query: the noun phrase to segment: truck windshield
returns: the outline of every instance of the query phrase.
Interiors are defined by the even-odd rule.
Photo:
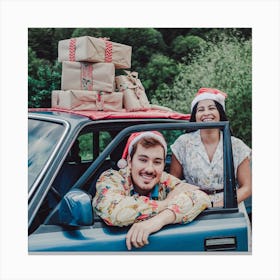
[[[40,177],[43,172],[43,169],[47,167],[48,160],[50,159],[63,134],[65,127],[61,124],[43,120],[35,119],[29,119],[28,124],[28,192],[36,180],[36,179]]]

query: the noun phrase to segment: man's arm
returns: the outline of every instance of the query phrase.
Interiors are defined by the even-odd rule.
[[[161,212],[155,216],[147,220],[136,223],[134,223],[128,232],[126,238],[126,243],[128,250],[131,250],[132,246],[139,248],[143,246],[148,244],[148,239],[149,235],[160,230],[164,226],[169,224],[178,223],[186,223],[191,221],[205,209],[211,205],[208,195],[201,191],[195,189],[190,191],[190,187],[186,184],[187,185],[182,185],[176,189],[176,188],[170,192],[166,199],[158,202],[161,208]]]
[[[132,226],[128,232],[126,238],[126,243],[128,250],[131,250],[132,246],[136,247],[137,248],[143,247],[143,246],[148,244],[148,238],[151,233],[159,231],[163,226],[174,223],[175,219],[175,217],[174,212],[168,209],[165,209],[157,215],[153,217],[152,218],[141,222],[135,223]]]

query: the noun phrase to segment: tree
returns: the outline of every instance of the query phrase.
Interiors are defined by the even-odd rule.
[[[57,52],[58,46],[58,41],[64,39],[71,38],[74,28],[28,28],[28,45],[35,53],[38,58],[42,59],[47,60],[52,63],[56,62],[58,54]]]
[[[231,122],[231,126],[235,135],[243,140],[249,145],[251,145],[251,125],[252,113],[251,109],[252,85],[252,51],[251,40],[245,41],[223,35],[219,44],[208,43],[208,47],[189,64],[180,63],[180,74],[176,76],[172,85],[166,85],[153,95],[152,102],[158,104],[167,106],[181,112],[190,113],[190,105],[193,98],[198,89],[202,87],[211,87],[220,89],[228,94],[228,98],[226,102],[227,114]]]
[[[203,39],[198,36],[190,35],[184,36],[180,35],[174,39],[171,46],[172,46],[173,56],[176,60],[180,61],[184,60],[187,63],[195,59],[195,57],[199,54],[205,49],[207,45],[204,39]]]
[[[155,91],[160,89],[164,84],[171,84],[175,78],[179,73],[178,63],[174,60],[164,55],[160,54],[154,54],[151,58],[145,69],[141,74],[140,78],[143,80],[143,85],[146,91],[147,97],[152,97]]]

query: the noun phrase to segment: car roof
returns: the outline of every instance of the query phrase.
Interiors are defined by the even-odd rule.
[[[33,113],[66,118],[83,119],[96,120],[106,120],[129,119],[161,119],[186,120],[190,120],[190,114],[186,114],[178,112],[159,109],[152,109],[144,111],[129,112],[125,110],[119,111],[79,111],[63,109],[49,108],[30,108],[28,112]]]

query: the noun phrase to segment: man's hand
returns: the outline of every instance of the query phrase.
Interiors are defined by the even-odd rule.
[[[145,245],[149,244],[148,239],[148,238],[151,233],[159,231],[163,226],[169,224],[173,223],[175,219],[175,215],[171,210],[167,209],[150,219],[136,223],[134,223],[128,232],[126,238],[126,245],[129,251],[132,247],[133,246],[137,248],[143,247]]]

